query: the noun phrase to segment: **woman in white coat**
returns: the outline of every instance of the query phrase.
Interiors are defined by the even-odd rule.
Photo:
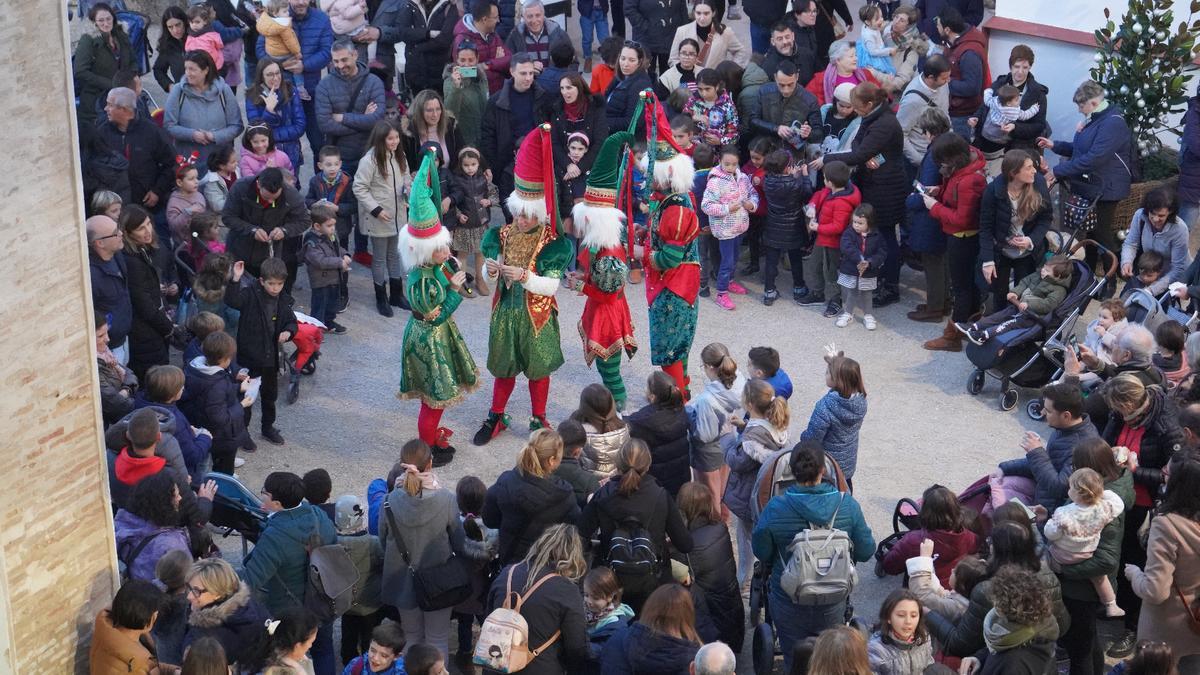
[[[696,41],[701,47],[696,63],[696,69],[715,68],[717,64],[727,60],[733,61],[743,68],[749,63],[750,51],[740,40],[735,32],[716,20],[716,0],[696,0],[693,11],[693,21],[677,28],[671,48],[669,65],[674,66],[678,61],[679,47],[683,40],[690,38]]]
[[[380,121],[375,124],[368,139],[368,150],[359,163],[354,177],[353,192],[358,202],[360,231],[369,237],[373,256],[372,271],[378,312],[385,317],[393,316],[392,306],[409,309],[403,293],[404,281],[398,246],[399,231],[407,222],[408,212],[407,197],[411,180],[404,153],[400,149],[401,138],[399,130],[388,121]]]

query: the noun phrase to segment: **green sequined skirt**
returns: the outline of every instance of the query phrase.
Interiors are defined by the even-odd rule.
[[[431,408],[442,409],[455,404],[479,386],[479,374],[478,369],[454,320],[447,320],[436,326],[410,316],[403,338],[401,382],[398,397],[404,399],[418,398]]]
[[[686,359],[690,351],[694,337],[698,319],[699,303],[691,305],[670,290],[664,289],[657,296],[648,311],[650,327],[651,361],[654,366],[665,366]]]

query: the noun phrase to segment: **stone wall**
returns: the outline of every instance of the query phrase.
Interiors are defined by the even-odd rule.
[[[9,181],[0,200],[0,234],[7,243],[4,265],[0,266],[0,432],[4,449],[0,458],[0,673],[53,673],[86,672],[88,642],[95,613],[109,603],[116,587],[116,562],[100,431],[98,394],[80,180],[77,158],[65,5],[48,1],[8,3],[0,28],[0,90],[8,92],[0,102],[0,118],[5,119],[5,156],[16,163],[20,180]]]

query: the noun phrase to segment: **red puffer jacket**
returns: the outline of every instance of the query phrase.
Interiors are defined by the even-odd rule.
[[[941,225],[943,232],[948,235],[965,232],[975,232],[979,230],[980,207],[983,194],[986,188],[986,181],[984,173],[985,159],[981,151],[974,147],[970,147],[971,159],[968,164],[943,181],[937,202],[929,212]]]
[[[862,203],[861,193],[853,183],[848,183],[846,187],[834,192],[827,188],[823,188],[814,195],[810,203],[814,206],[818,226],[815,245],[839,250],[843,232],[851,223],[853,210]]]

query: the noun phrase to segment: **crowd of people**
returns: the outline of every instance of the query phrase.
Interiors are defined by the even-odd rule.
[[[101,400],[122,586],[93,629],[91,672],[443,674],[452,663],[489,672],[731,674],[747,658],[747,622],[769,621],[787,673],[1051,673],[1064,661],[1073,675],[1123,672],[1168,675],[1200,671],[1200,340],[1187,323],[1167,319],[1149,330],[1129,303],[1106,298],[1079,346],[1065,349],[1064,377],[1040,389],[1048,437],[1026,433],[1022,456],[992,468],[969,497],[935,484],[924,492],[912,531],[877,538],[853,494],[859,432],[868,410],[867,384],[857,360],[827,347],[824,394],[801,427],[788,411],[793,386],[774,347],[755,347],[744,358],[715,341],[688,364],[700,313],[735,311],[759,283],[764,306],[780,302],[779,273],[791,274],[792,319],[879,328],[875,309],[899,302],[902,266],[917,268],[924,299],[906,318],[943,327],[923,348],[953,353],[1045,327],[1069,295],[1076,266],[1058,235],[1051,191],[1093,205],[1090,238],[1115,255],[1123,292],[1200,302],[1200,256],[1192,261],[1188,233],[1199,211],[1200,96],[1188,104],[1178,187],[1150,190],[1129,224],[1114,220],[1137,172],[1130,129],[1099,83],[1085,80],[1071,96],[1083,117],[1074,132],[1053,139],[1045,118],[1051,91],[1033,77],[1034,51],[1020,44],[1008,56],[1009,72],[990,82],[978,0],[867,3],[858,40],[843,0],[746,0],[749,46],[731,24],[742,12],[732,0],[523,1],[377,0],[193,0],[163,12],[154,63],[140,64],[111,4],[91,2],[74,61]],[[223,559],[208,534],[220,475],[232,476],[257,446],[249,430],[257,406],[262,441],[283,445],[276,400],[296,400],[327,336],[344,334],[354,263],[369,267],[378,314],[406,316],[398,397],[419,400],[418,433],[365,495],[334,497],[328,471],[269,473],[259,492],[267,516],[239,570]],[[484,382],[453,315],[465,298],[494,295],[486,357],[493,395],[471,442],[481,447],[515,425],[505,409],[521,375],[531,398],[528,441],[509,471],[442,484],[436,472],[456,455],[441,416]],[[576,412],[555,424],[546,415],[552,376],[564,363],[557,292],[583,294],[582,353],[601,381],[583,387]],[[646,290],[651,364],[644,408],[630,411],[622,364],[639,352],[626,293]],[[855,564],[875,559],[880,573],[905,576],[875,617],[853,619]],[[148,100],[139,71],[149,66],[167,98],[157,111]],[[1121,622],[1119,638],[1102,645],[1097,622]],[[564,30],[577,8],[583,48]],[[304,284],[312,293],[302,313],[291,293]],[[1108,264],[1089,247],[1086,265]]]

